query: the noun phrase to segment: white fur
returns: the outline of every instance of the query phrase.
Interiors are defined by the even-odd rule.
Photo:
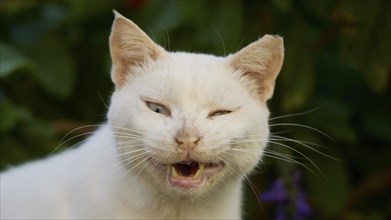
[[[240,67],[234,66],[246,57],[246,53],[239,53],[239,57],[232,55],[226,58],[222,58],[209,55],[185,53],[168,53],[156,45],[146,46],[160,51],[140,54],[131,62],[121,63],[120,58],[135,53],[131,51],[126,55],[126,49],[139,47],[131,44],[140,44],[147,35],[138,34],[139,30],[130,31],[135,25],[117,13],[116,19],[111,38],[111,51],[114,65],[112,73],[116,88],[111,100],[107,123],[79,147],[49,158],[29,163],[20,167],[9,170],[1,174],[1,218],[27,218],[50,219],[60,218],[91,219],[95,218],[110,219],[239,219],[241,215],[241,195],[243,177],[251,172],[260,160],[267,142],[269,131],[267,122],[269,113],[264,100],[254,92],[259,84],[255,79],[245,76],[244,66],[251,66],[251,59]],[[175,136],[182,130],[201,137],[196,147],[191,150],[192,160],[204,162],[212,162],[223,161],[226,165],[221,171],[208,178],[204,186],[187,189],[171,186],[167,183],[164,172],[158,167],[184,160],[183,152],[175,142]],[[157,114],[147,107],[145,101],[152,101],[164,105],[170,109],[170,115]],[[262,54],[257,57],[252,49],[250,56],[256,59],[267,56],[267,60],[254,62],[262,63],[262,74],[267,74],[268,62],[272,62],[263,49]],[[122,40],[126,41],[126,36],[120,34],[123,28],[126,33],[137,34],[127,44],[112,45],[119,42],[115,35],[119,34]],[[207,117],[210,113],[217,110],[231,110],[231,113],[214,117]],[[147,45],[153,42],[147,39]],[[257,41],[263,44],[262,39]]]

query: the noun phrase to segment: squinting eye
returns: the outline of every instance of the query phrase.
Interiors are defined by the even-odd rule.
[[[217,116],[224,115],[228,114],[232,112],[231,110],[219,110],[211,112],[208,116],[208,118],[211,118]]]
[[[155,112],[159,114],[168,115],[170,115],[170,112],[168,108],[163,105],[157,103],[151,102],[146,101],[146,104],[148,108]]]

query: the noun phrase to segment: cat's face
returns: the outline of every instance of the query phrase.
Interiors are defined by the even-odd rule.
[[[174,192],[178,195],[204,195],[219,186],[239,179],[253,170],[261,158],[269,136],[268,121],[269,113],[265,103],[272,93],[272,88],[282,62],[282,40],[268,35],[264,43],[253,44],[234,55],[223,58],[208,55],[184,53],[169,53],[153,43],[135,24],[118,14],[114,23],[110,42],[110,46],[113,63],[112,77],[117,89],[113,94],[108,117],[117,145],[121,160],[129,175],[136,175],[146,180],[164,192]],[[279,57],[278,66],[271,61]]]

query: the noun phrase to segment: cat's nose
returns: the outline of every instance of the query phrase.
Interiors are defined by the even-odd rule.
[[[177,133],[174,139],[178,146],[179,147],[188,149],[192,149],[197,145],[201,138],[199,135],[194,134],[190,134],[187,132],[181,131]]]
[[[175,137],[175,142],[179,145],[197,145],[199,141],[202,138],[198,137]]]

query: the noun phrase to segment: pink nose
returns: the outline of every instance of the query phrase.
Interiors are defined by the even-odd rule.
[[[189,137],[185,138],[181,137],[175,137],[175,142],[179,145],[197,145],[199,141],[202,138],[198,137]]]
[[[188,149],[193,149],[197,145],[201,138],[199,135],[191,134],[190,134],[187,132],[183,131],[179,131],[176,135],[175,137],[175,141],[178,145],[178,147]]]

